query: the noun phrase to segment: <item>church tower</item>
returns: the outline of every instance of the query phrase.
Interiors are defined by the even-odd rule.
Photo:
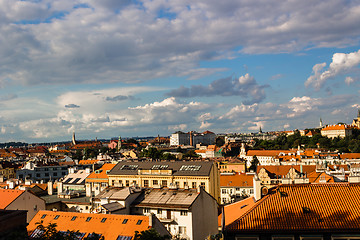
[[[118,141],[118,147],[117,145],[118,151],[120,151],[122,144],[122,140],[120,135]]]
[[[76,145],[75,132],[76,131],[73,131],[72,138],[72,144],[75,145]]]

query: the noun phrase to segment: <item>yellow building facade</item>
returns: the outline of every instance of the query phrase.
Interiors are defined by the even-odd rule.
[[[220,200],[220,186],[219,171],[215,163],[211,161],[197,162],[179,161],[175,162],[169,161],[164,161],[160,162],[120,162],[108,173],[109,181],[109,186],[120,187],[137,186],[147,188],[163,188],[186,189],[194,189],[201,187],[218,201]]]

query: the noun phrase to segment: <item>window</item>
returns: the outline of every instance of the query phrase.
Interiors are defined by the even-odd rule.
[[[37,205],[34,205],[34,211],[37,211]]]
[[[45,172],[45,176],[48,177],[49,175],[48,171],[46,174]]]
[[[105,222],[107,218],[102,218],[101,222],[104,223]]]
[[[236,191],[240,191],[240,188],[236,188]]]
[[[188,186],[188,183],[186,182],[184,182],[184,188]]]
[[[197,186],[196,182],[192,182],[192,186],[193,190],[195,188],[197,188],[196,184]]]
[[[132,186],[136,186],[137,182],[136,180],[133,180],[132,184],[134,185]]]
[[[57,176],[57,172],[55,172],[54,171],[53,176]]]
[[[227,190],[226,192],[226,189],[222,189],[222,193],[225,194],[226,194]]]
[[[157,212],[157,214],[162,214],[162,209],[158,209]]]
[[[46,214],[43,214],[41,218],[42,219],[44,219],[46,216]]]
[[[153,180],[152,183],[153,181],[153,185],[158,185],[158,180]]]
[[[142,223],[142,220],[138,220],[136,224],[139,225]]]
[[[163,187],[167,187],[167,180],[162,180],[161,184]]]
[[[143,183],[144,187],[149,187],[149,180],[144,180]]]
[[[300,236],[300,240],[323,240],[323,237],[321,236]]]
[[[71,219],[71,221],[73,221],[78,217],[75,216],[74,215]]]
[[[116,185],[115,184],[115,180],[112,180],[112,186]]]
[[[186,234],[186,227],[184,226],[179,226],[179,234]]]
[[[274,236],[273,235],[272,240],[294,240],[294,237],[292,236]]]
[[[37,178],[40,178],[40,174],[38,172],[36,175]]]
[[[150,213],[150,209],[148,208],[144,208],[144,213]]]
[[[92,218],[93,217],[87,217],[86,222],[89,222]]]
[[[176,187],[180,187],[178,186],[180,185],[178,181],[176,181],[175,184]]]
[[[181,216],[187,216],[188,215],[188,211],[184,210],[181,210],[180,213]]]
[[[200,186],[201,184],[201,187],[205,188],[205,182],[201,182]]]
[[[129,219],[124,219],[122,223],[122,224],[126,224],[128,220]]]
[[[129,180],[126,180],[126,187],[129,187],[130,183]]]
[[[58,219],[60,215],[56,215],[54,218],[56,221]]]
[[[62,176],[64,176],[68,174],[66,172],[62,172]]]

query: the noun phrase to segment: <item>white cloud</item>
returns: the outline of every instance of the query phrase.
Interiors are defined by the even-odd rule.
[[[186,76],[190,79],[194,79],[225,70],[224,68],[199,68],[199,62],[235,58],[239,53],[266,53],[295,52],[306,48],[347,46],[357,44],[360,31],[360,8],[358,3],[344,0],[313,3],[269,0],[265,3],[259,0],[249,2],[245,0],[238,1],[234,0],[224,2],[203,0],[195,1],[165,1],[161,0],[125,1],[108,0],[104,1],[84,0],[80,1],[60,0],[25,1],[15,0],[0,0],[0,82],[7,80],[30,85],[37,84],[72,83],[137,82],[157,78],[173,76]]]
[[[326,63],[317,64],[313,67],[313,71],[314,75],[310,76],[305,83],[307,87],[311,85],[317,90],[324,86],[324,85],[328,79],[353,71],[360,63],[360,49],[358,51],[346,54],[347,53],[335,53],[332,58],[332,62],[330,64],[328,70],[322,71],[326,64]],[[345,83],[349,84],[353,82],[353,80],[350,76],[345,79]]]

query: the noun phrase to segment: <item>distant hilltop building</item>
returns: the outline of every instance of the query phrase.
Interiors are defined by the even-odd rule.
[[[352,125],[358,127],[356,128],[360,128],[360,109],[358,109],[358,111],[357,118],[353,119]]]
[[[195,131],[191,131],[187,133],[181,132],[182,131],[178,131],[174,133],[173,133],[170,138],[170,145],[173,146],[187,145],[196,146],[196,144],[211,145],[215,143],[216,135],[215,133],[208,131],[202,132],[204,133],[199,133]]]
[[[324,127],[321,131],[321,135],[329,138],[333,138],[338,137],[343,138],[352,135],[352,131],[354,127],[350,125],[341,124],[337,124],[335,125],[331,125]]]

